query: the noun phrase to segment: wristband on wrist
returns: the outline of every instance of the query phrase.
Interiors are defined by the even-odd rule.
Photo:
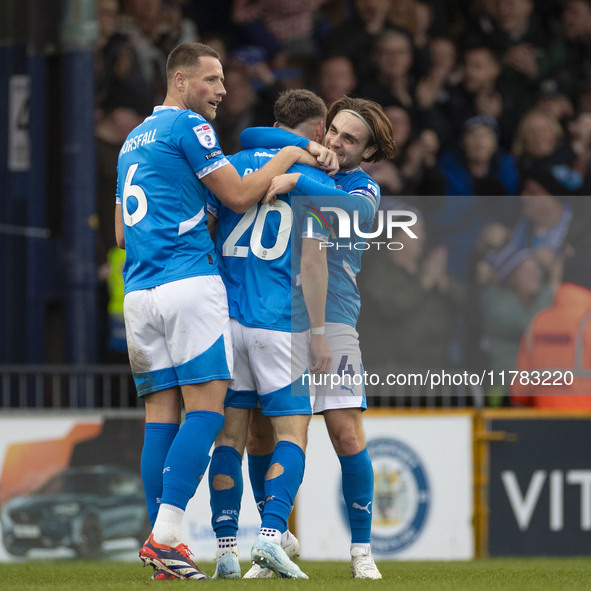
[[[314,335],[324,335],[325,333],[325,326],[322,326],[318,327],[312,327],[311,330],[311,334]]]

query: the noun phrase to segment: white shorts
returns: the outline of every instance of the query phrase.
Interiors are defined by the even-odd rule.
[[[326,375],[326,383],[319,384],[316,380],[314,408],[314,413],[318,414],[326,410],[349,408],[360,408],[364,410],[367,408],[363,378],[363,368],[357,330],[350,325],[339,323],[326,323],[326,339],[332,354],[332,359],[330,373]]]
[[[231,378],[233,362],[227,299],[225,287],[219,275],[207,275],[184,279],[144,290],[132,291],[124,296],[124,314],[130,363],[139,396],[176,386]]]
[[[259,404],[263,414],[267,416],[280,416],[300,414],[312,414],[313,400],[313,389],[307,375],[310,336],[308,331],[293,333],[243,326],[235,319],[231,319],[232,334],[235,364],[234,377],[229,386],[225,405],[236,408],[256,408]]]

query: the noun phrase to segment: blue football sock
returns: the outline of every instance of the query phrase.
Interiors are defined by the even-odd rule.
[[[257,455],[248,454],[248,467],[251,486],[258,511],[262,518],[265,502],[265,476],[270,464],[273,454]]]
[[[341,464],[343,494],[345,501],[351,532],[352,543],[369,543],[371,534],[372,510],[374,486],[374,478],[373,469],[367,447],[360,452],[351,456],[338,456]]]
[[[238,528],[238,521],[243,491],[242,464],[242,457],[237,450],[229,446],[218,446],[213,450],[209,471],[210,503],[212,514],[211,523],[217,538],[226,537],[236,537]],[[235,482],[231,488],[216,490],[213,485],[213,479],[217,475],[227,475]]]
[[[284,472],[279,476],[265,480],[265,504],[261,528],[277,529],[280,533],[286,531],[288,518],[293,506],[294,500],[302,481],[305,464],[305,455],[303,450],[296,444],[286,441],[279,441],[276,446],[269,466],[276,464],[282,465]]]
[[[146,423],[144,430],[144,442],[141,457],[141,473],[150,524],[154,525],[158,511],[163,487],[163,470],[167,454],[174,439],[179,430],[179,425],[175,423]]]
[[[186,413],[185,420],[171,446],[164,466],[162,503],[170,504],[184,510],[188,502],[195,493],[198,485],[207,468],[209,461],[209,450],[223,426],[224,418],[222,414],[210,411],[199,410]]]

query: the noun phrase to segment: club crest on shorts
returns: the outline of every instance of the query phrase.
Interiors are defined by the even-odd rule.
[[[216,144],[215,137],[213,129],[210,124],[206,123],[200,125],[193,128],[199,142],[203,147],[209,149],[213,148]]]
[[[420,458],[414,450],[401,441],[391,438],[378,438],[367,441],[367,446],[374,470],[374,499],[372,507],[372,549],[375,555],[386,555],[395,553],[413,544],[421,532],[428,516],[430,501],[430,491],[427,475]]]

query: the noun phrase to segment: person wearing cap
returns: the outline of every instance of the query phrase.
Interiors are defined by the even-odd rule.
[[[518,374],[510,389],[512,404],[548,410],[591,410],[591,260],[586,253],[577,253],[566,259],[564,266],[564,281],[556,293],[553,304],[550,308],[540,311],[534,318],[522,340],[517,361]]]

